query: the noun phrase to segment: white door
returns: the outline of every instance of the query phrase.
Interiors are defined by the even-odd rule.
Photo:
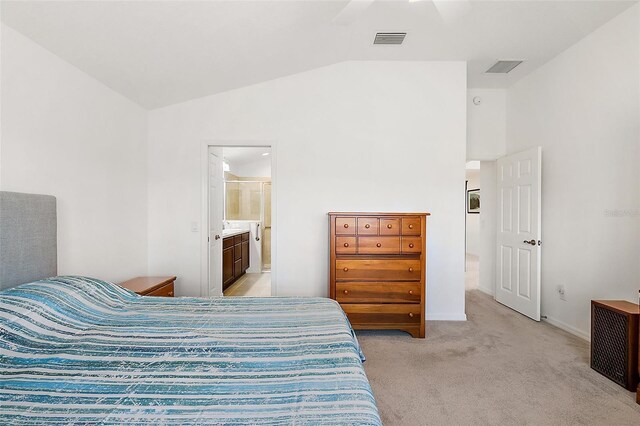
[[[540,321],[540,286],[541,234],[541,148],[537,147],[530,150],[501,158],[497,162],[497,221],[497,231],[496,282],[495,300],[537,321]]]
[[[222,296],[222,242],[224,193],[223,176],[223,164],[221,152],[221,148],[209,147],[209,218],[208,222],[209,230],[208,236],[209,240],[209,296]]]

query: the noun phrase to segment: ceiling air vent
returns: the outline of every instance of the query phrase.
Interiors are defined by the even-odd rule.
[[[522,60],[503,60],[499,61],[487,70],[486,73],[502,73],[507,74],[523,62]]]
[[[374,44],[389,44],[398,45],[402,43],[407,33],[376,33]]]

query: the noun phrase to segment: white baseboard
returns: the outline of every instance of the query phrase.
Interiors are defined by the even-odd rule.
[[[432,314],[427,313],[426,320],[431,321],[466,321],[467,319],[466,314],[462,313],[457,313],[445,314],[447,313],[440,314],[436,313]]]
[[[479,286],[478,288],[477,286],[477,290],[479,290],[488,295],[492,297],[494,297],[494,291],[493,289],[489,289],[482,287]]]
[[[584,332],[578,329],[563,322],[552,317],[547,317],[542,320],[546,322],[567,332],[589,342],[590,342],[590,334]]]

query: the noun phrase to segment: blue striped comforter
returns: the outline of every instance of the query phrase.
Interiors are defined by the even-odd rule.
[[[373,396],[362,366],[362,353],[343,312],[335,302],[321,298],[219,298],[215,299],[142,297],[110,283],[82,277],[57,277],[20,286],[0,293],[0,424],[23,424],[77,423],[86,424],[158,424],[377,425],[381,424]]]

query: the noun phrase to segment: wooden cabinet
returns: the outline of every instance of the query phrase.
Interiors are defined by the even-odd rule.
[[[355,329],[401,329],[416,337],[425,337],[426,233],[426,220],[429,213],[379,213],[357,212],[333,212],[329,214],[330,222],[330,297],[339,302]]]
[[[639,380],[639,367],[638,360],[640,308],[637,304],[621,300],[591,300],[591,368],[630,391],[637,391]]]
[[[241,252],[242,250],[242,267],[244,273],[249,267],[249,243],[248,241],[244,241],[240,244],[242,245]]]
[[[233,246],[230,248],[223,249],[223,289],[226,289],[235,279],[233,267],[234,267],[233,250]]]
[[[149,276],[144,276],[142,277],[137,277],[121,283],[120,286],[128,289],[140,295],[162,297],[174,297],[174,283],[176,279],[176,276],[161,277]]]
[[[250,263],[249,244],[250,235],[248,231],[237,235],[223,238],[223,290],[225,290],[236,281],[239,277],[243,275],[249,267]]]

